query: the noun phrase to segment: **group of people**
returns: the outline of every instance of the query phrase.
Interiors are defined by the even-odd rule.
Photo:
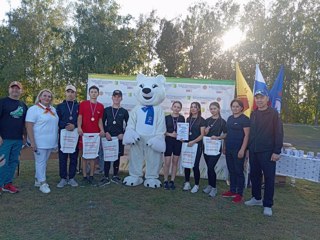
[[[199,165],[202,153],[204,157],[207,166],[208,184],[202,191],[211,197],[215,197],[217,194],[215,167],[222,153],[225,154],[230,180],[230,188],[222,193],[222,197],[230,197],[234,203],[242,203],[245,184],[244,167],[246,158],[249,157],[250,169],[250,178],[252,185],[252,198],[244,203],[248,206],[254,206],[256,205],[264,207],[264,215],[268,216],[272,215],[276,162],[280,157],[281,150],[283,143],[283,131],[282,124],[277,111],[268,106],[269,99],[268,94],[265,90],[257,90],[254,96],[257,108],[251,115],[250,119],[243,113],[244,109],[244,105],[242,101],[238,99],[232,100],[230,104],[232,115],[228,117],[227,122],[222,118],[220,112],[220,106],[218,102],[212,102],[209,106],[211,116],[205,120],[201,115],[201,107],[200,103],[196,102],[191,103],[189,115],[186,121],[189,125],[189,139],[187,142],[189,147],[197,144],[197,149],[193,168],[194,180],[194,185],[191,189],[190,178],[191,168],[184,168],[184,175],[185,179],[183,190],[195,193],[199,192],[200,172]],[[182,110],[182,103],[176,100],[172,105],[172,113],[166,117],[167,132],[166,133],[166,148],[164,164],[164,189],[175,189],[174,181],[182,146],[182,141],[177,138],[177,122],[185,122],[184,117],[178,113]],[[209,137],[213,140],[224,140],[219,153],[215,155],[205,155],[203,140],[205,136]],[[262,179],[263,177],[265,187],[263,201],[261,193]],[[168,180],[171,165],[171,181]]]
[[[51,191],[46,179],[46,172],[47,162],[52,151],[59,149],[59,169],[60,181],[56,187],[61,188],[68,184],[75,188],[79,185],[75,179],[78,157],[83,149],[83,142],[82,137],[84,133],[97,133],[100,137],[108,139],[117,138],[119,142],[119,151],[118,158],[113,164],[113,175],[110,180],[109,174],[112,163],[104,161],[104,177],[95,185],[102,186],[112,183],[122,183],[119,173],[120,158],[124,153],[124,148],[122,140],[129,114],[127,110],[121,107],[122,93],[119,89],[112,92],[112,105],[106,108],[97,101],[99,94],[99,88],[93,85],[89,89],[89,100],[83,101],[79,104],[76,100],[76,88],[72,85],[68,85],[65,89],[65,100],[55,108],[52,106],[53,94],[49,89],[44,89],[39,92],[34,105],[29,108],[20,100],[22,92],[22,86],[20,82],[15,81],[9,84],[9,96],[0,100],[0,191],[15,193],[20,190],[12,184],[16,168],[19,163],[19,155],[24,141],[28,140],[29,144],[33,151],[35,160],[35,185],[42,192],[47,194]],[[191,103],[189,115],[186,120],[180,113],[182,109],[182,103],[178,101],[173,102],[171,114],[165,117],[166,126],[167,130],[165,134],[166,148],[163,169],[165,190],[175,189],[175,179],[183,141],[177,139],[177,129],[179,121],[189,123],[187,146],[191,147],[196,145],[197,149],[193,169],[195,186],[191,187],[190,180],[191,168],[185,168],[183,190],[195,193],[200,190],[200,172],[199,165],[202,153],[207,164],[208,184],[202,191],[214,198],[217,194],[215,167],[222,153],[225,153],[230,179],[230,189],[222,193],[222,197],[230,197],[234,203],[243,203],[244,178],[244,167],[245,159],[249,156],[250,168],[250,177],[252,185],[252,198],[244,203],[249,206],[259,205],[264,207],[264,215],[271,216],[272,211],[276,162],[280,156],[283,140],[282,124],[277,111],[268,106],[268,93],[263,90],[257,90],[254,96],[257,108],[251,115],[250,119],[243,114],[244,106],[241,100],[235,98],[230,105],[232,114],[225,122],[220,113],[220,106],[218,102],[213,102],[209,105],[211,116],[205,120],[201,115],[201,105],[197,102]],[[64,129],[68,131],[77,131],[79,135],[79,143],[74,153],[65,153],[60,150],[59,132]],[[93,184],[97,158],[90,159],[82,158],[82,184]],[[218,155],[210,155],[204,154],[203,136],[209,137],[213,140],[224,140]],[[261,193],[262,177],[264,178],[265,187],[263,201]],[[169,172],[172,176],[169,181]]]

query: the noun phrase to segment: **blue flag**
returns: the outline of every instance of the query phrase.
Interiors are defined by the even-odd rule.
[[[281,112],[282,94],[283,83],[284,77],[284,67],[282,64],[281,67],[277,77],[271,90],[270,89],[269,97],[270,95],[271,106],[276,109],[279,113]]]

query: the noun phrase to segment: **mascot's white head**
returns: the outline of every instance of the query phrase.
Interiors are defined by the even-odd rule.
[[[155,77],[148,77],[142,74],[138,74],[136,79],[137,81],[137,85],[135,89],[135,95],[138,101],[141,105],[148,106],[154,106],[158,105],[163,102],[166,96],[165,91],[165,84],[166,80],[164,76],[163,75],[159,75]]]

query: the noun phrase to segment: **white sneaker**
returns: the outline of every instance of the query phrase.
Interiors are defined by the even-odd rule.
[[[272,216],[272,208],[268,207],[264,207],[263,215],[264,214],[266,216]]]
[[[209,194],[208,195],[213,198],[217,195],[217,188],[213,188],[213,186]]]
[[[57,185],[58,188],[62,188],[68,184],[67,180],[62,178],[58,184]]]
[[[189,182],[185,182],[184,184],[183,191],[189,191],[191,188],[191,186]]]
[[[199,190],[199,185],[193,185],[195,186],[191,189],[191,193],[197,193]]]
[[[74,178],[70,179],[69,178],[68,184],[72,186],[73,187],[77,187],[79,185]]]
[[[211,192],[212,188],[212,186],[211,185],[207,185],[203,190],[204,193],[209,194]]]
[[[40,181],[39,183],[37,179],[35,179],[34,187],[35,186],[36,187],[40,187],[41,186]]]
[[[40,187],[39,190],[44,193],[46,193],[46,194],[51,192],[51,191],[48,184],[47,183],[43,183]]]
[[[245,200],[245,205],[250,206],[262,206],[263,204],[262,200],[256,200],[253,196],[250,200],[246,201]]]

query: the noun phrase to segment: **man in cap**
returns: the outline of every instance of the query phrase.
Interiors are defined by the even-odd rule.
[[[248,206],[263,206],[264,208],[263,214],[266,216],[272,216],[272,211],[274,191],[275,172],[276,168],[276,162],[280,157],[281,150],[283,143],[283,128],[281,120],[277,111],[274,109],[268,106],[269,99],[268,92],[264,89],[256,90],[254,97],[257,107],[257,109],[251,114],[250,121],[249,153],[250,169],[250,175],[252,186],[252,198],[244,203]],[[261,194],[261,187],[262,175],[263,173],[265,186],[263,200]]]
[[[65,91],[66,99],[61,103],[57,107],[57,113],[59,117],[59,130],[60,134],[63,129],[69,131],[74,131],[77,126],[77,121],[78,115],[79,105],[76,100],[76,88],[72,85],[66,85]],[[60,140],[59,143],[59,174],[61,179],[57,186],[58,188],[62,188],[67,184],[77,188],[78,184],[74,178],[76,174],[77,161],[78,155],[78,150],[77,146],[74,153],[65,153],[61,151],[60,146]],[[69,164],[69,173],[67,168],[68,162],[68,157],[70,159]]]
[[[22,85],[19,81],[14,81],[10,83],[8,93],[9,91],[9,96],[2,99],[0,99],[0,158],[3,164],[0,168],[0,192],[2,191],[12,193],[16,193],[20,190],[12,184],[16,169],[19,163],[19,157],[23,142],[23,138],[25,139],[26,132],[25,129],[25,120],[27,109],[27,105],[20,100],[22,92]]]
[[[112,96],[112,106],[106,107],[104,110],[103,120],[105,135],[106,133],[106,139],[110,141],[113,137],[117,137],[119,142],[119,150],[118,159],[113,162],[113,176],[111,181],[117,184],[122,184],[121,179],[118,175],[120,162],[120,158],[124,153],[124,147],[122,143],[123,136],[125,128],[127,124],[129,117],[128,111],[120,106],[122,99],[122,92],[119,90],[114,90]],[[110,171],[111,163],[110,161],[104,161],[104,176],[99,183],[98,186],[102,186],[110,184],[109,171]]]

